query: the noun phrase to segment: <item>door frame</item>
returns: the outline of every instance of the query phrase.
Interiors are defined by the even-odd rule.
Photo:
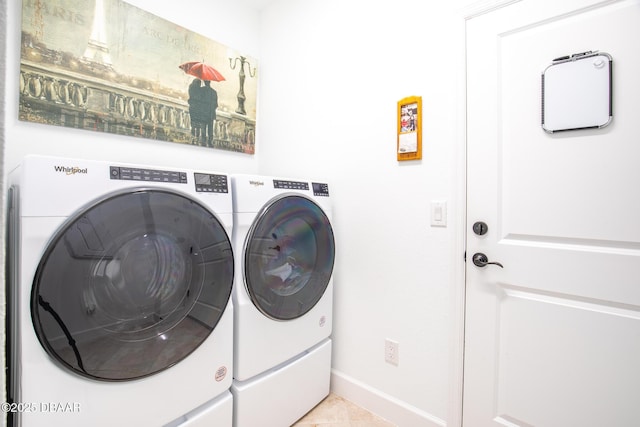
[[[459,11],[460,21],[461,45],[456,47],[460,53],[458,66],[461,72],[458,78],[457,98],[458,104],[456,119],[457,123],[453,185],[453,193],[456,197],[455,204],[458,208],[454,215],[454,241],[452,269],[451,278],[454,285],[451,302],[451,310],[453,322],[451,334],[450,356],[451,364],[450,373],[448,421],[447,426],[463,426],[464,357],[466,292],[466,260],[467,232],[466,228],[467,216],[467,128],[466,124],[467,112],[467,70],[466,59],[467,55],[466,32],[466,25],[468,20],[523,0],[478,0],[463,7]]]

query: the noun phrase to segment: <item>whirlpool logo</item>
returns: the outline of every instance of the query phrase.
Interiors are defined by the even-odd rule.
[[[264,186],[264,182],[262,181],[257,181],[251,180],[250,179],[249,184],[256,187],[263,186]]]
[[[54,166],[54,170],[57,172],[64,173],[67,175],[83,174],[87,174],[88,172],[88,168],[73,167],[61,166]]]

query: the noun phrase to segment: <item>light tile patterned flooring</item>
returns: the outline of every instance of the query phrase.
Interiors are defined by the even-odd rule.
[[[331,394],[291,427],[396,427],[395,425],[341,397],[334,394]]]

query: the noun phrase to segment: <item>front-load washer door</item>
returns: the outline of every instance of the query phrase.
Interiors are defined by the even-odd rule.
[[[46,351],[64,367],[78,374],[98,380],[113,381],[131,380],[151,375],[173,366],[194,351],[211,333],[220,319],[230,298],[233,279],[233,257],[230,241],[223,226],[214,213],[192,199],[175,192],[142,188],[107,196],[85,208],[65,222],[48,244],[36,272],[31,295],[32,319],[37,336]]]
[[[331,279],[335,254],[335,247],[333,231],[328,218],[321,208],[313,201],[305,197],[297,195],[285,195],[268,203],[258,215],[250,230],[245,244],[244,261],[245,284],[249,295],[254,304],[264,315],[277,320],[290,320],[300,317],[313,308],[323,295]]]

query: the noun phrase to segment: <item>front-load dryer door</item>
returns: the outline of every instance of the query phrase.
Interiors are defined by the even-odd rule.
[[[228,235],[216,215],[194,200],[178,193],[164,190],[138,189],[108,196],[92,204],[67,220],[50,241],[36,271],[31,298],[32,318],[36,333],[45,350],[64,367],[89,378],[108,381],[124,381],[148,376],[168,368],[184,359],[200,345],[216,327],[230,298],[233,279],[233,255]]]
[[[300,317],[313,308],[323,295],[331,279],[335,254],[334,234],[329,219],[323,211],[314,201],[300,195],[285,195],[268,203],[258,215],[250,230],[245,244],[244,261],[245,284],[249,295],[254,304],[264,315],[277,320],[290,320]]]

